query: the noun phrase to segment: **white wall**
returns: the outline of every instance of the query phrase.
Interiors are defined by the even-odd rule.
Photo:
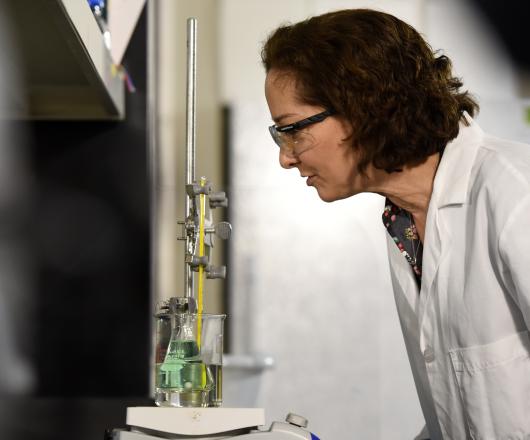
[[[498,136],[530,143],[530,125],[526,120],[527,109],[530,108],[530,97],[524,90],[529,88],[529,79],[514,66],[489,24],[483,21],[480,12],[474,4],[459,0],[429,0],[425,9],[425,34],[434,49],[441,49],[453,60],[455,74],[464,79],[464,85],[478,99],[481,109],[476,119],[484,130]]]

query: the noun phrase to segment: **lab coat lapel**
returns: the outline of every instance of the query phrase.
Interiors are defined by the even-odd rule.
[[[438,209],[435,205],[432,210],[430,205],[427,217],[425,233],[422,269],[422,279],[420,295],[419,310],[418,314],[420,327],[424,316],[426,307],[431,295],[433,283],[439,268],[441,262],[451,247],[451,239],[449,235],[444,232],[441,232],[441,228]]]
[[[399,284],[399,291],[396,291],[396,302],[399,304],[404,302],[408,305],[407,309],[414,312],[414,316],[417,316],[418,308],[418,287],[413,273],[411,269],[410,265],[401,253],[393,240],[387,232],[387,244],[391,270],[395,282]],[[395,290],[398,286],[394,286]]]
[[[469,182],[476,155],[483,135],[482,131],[466,112],[465,115],[468,125],[460,124],[459,136],[447,145],[436,174],[428,210],[425,233],[422,273],[422,282],[418,315],[420,328],[423,321],[428,303],[432,298],[433,285],[440,265],[450,252],[452,248],[451,229],[444,220],[444,210],[451,206],[456,209],[461,208],[467,201]]]

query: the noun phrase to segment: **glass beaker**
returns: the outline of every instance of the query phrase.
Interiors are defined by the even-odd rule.
[[[197,407],[220,406],[222,402],[222,369],[223,331],[225,315],[199,314],[184,312],[180,310],[171,312],[168,307],[161,309],[156,315],[157,323],[155,365],[155,402],[158,406]]]
[[[221,314],[202,314],[202,332],[200,352],[202,360],[210,372],[212,380],[212,387],[210,391],[207,406],[212,407],[220,407],[222,404],[222,375],[223,353],[223,343],[224,321],[227,315]]]

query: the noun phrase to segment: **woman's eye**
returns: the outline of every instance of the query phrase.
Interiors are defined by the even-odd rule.
[[[300,133],[298,130],[292,130],[286,133],[287,134],[289,139],[294,142],[298,140],[300,136],[299,137]]]

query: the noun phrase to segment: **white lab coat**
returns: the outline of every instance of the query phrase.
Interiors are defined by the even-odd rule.
[[[415,382],[428,431],[417,438],[446,439],[530,439],[530,225],[530,145],[501,140],[485,134],[466,113],[469,126],[461,124],[459,136],[447,145],[436,175],[426,223],[421,292],[419,292],[410,266],[388,235],[388,249],[395,299]]]

